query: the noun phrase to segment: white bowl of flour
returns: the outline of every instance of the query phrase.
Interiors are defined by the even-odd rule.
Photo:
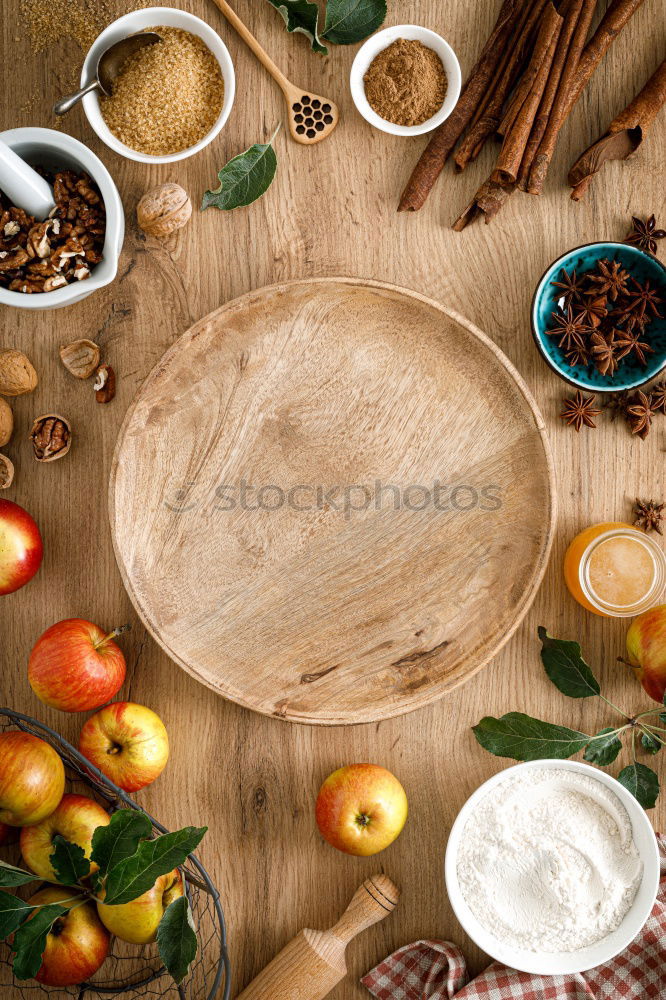
[[[454,912],[465,931],[484,952],[511,968],[544,975],[571,974],[602,965],[627,947],[640,932],[654,905],[659,883],[659,857],[655,835],[646,813],[630,793],[605,772],[576,761],[539,760],[510,767],[483,784],[466,802],[453,825],[446,850],[445,873],[447,890]]]

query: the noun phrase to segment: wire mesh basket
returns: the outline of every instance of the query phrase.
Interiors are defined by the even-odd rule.
[[[46,987],[33,980],[19,981],[12,974],[12,956],[8,944],[0,942],[0,997],[6,997],[11,986],[13,997],[22,997],[26,1000],[40,1000],[41,996],[82,1000],[101,1000],[113,996],[134,1000],[169,997],[185,1000],[229,1000],[231,981],[224,916],[218,892],[206,871],[194,855],[190,855],[185,865],[181,866],[199,945],[196,957],[187,978],[177,987],[162,964],[155,945],[130,945],[113,936],[108,956],[92,980],[76,986],[60,988]],[[70,790],[89,793],[111,812],[119,808],[130,808],[146,814],[156,833],[167,833],[166,829],[105,776],[55,731],[30,717],[6,708],[0,708],[0,731],[19,729],[37,736],[51,745],[63,760]]]

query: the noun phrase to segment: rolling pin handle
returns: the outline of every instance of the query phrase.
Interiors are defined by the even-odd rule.
[[[394,883],[384,874],[377,874],[367,879],[357,890],[345,911],[330,933],[347,944],[359,933],[386,917],[397,905],[400,893]]]

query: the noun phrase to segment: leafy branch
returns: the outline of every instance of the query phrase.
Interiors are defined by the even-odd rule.
[[[152,823],[145,814],[131,809],[114,812],[108,825],[99,827],[94,831],[90,859],[79,845],[67,841],[57,834],[49,861],[55,873],[55,883],[76,890],[76,894],[54,903],[32,904],[0,889],[0,938],[14,937],[10,945],[14,953],[13,968],[17,979],[33,978],[39,970],[48,936],[55,922],[76,907],[88,902],[103,902],[109,906],[125,904],[137,899],[154,886],[157,879],[182,865],[196,848],[206,832],[206,828],[186,827],[178,831],[152,837]],[[197,942],[188,897],[184,895],[171,903],[164,912],[158,928],[157,940],[160,957],[177,984],[184,979],[197,952]],[[14,888],[43,880],[31,873],[0,860],[0,887]]]
[[[386,17],[387,9],[386,0],[327,0],[324,27],[320,34],[318,5],[310,0],[268,0],[282,15],[288,33],[299,32],[307,37],[314,52],[325,55],[329,53],[323,41],[338,45],[353,44],[362,40],[380,27]]]
[[[565,695],[572,698],[598,697],[623,719],[622,724],[605,728],[596,734],[589,734],[534,718],[522,713],[510,712],[498,718],[486,716],[472,729],[481,747],[496,755],[520,761],[531,761],[545,758],[567,759],[584,749],[583,760],[598,765],[608,765],[616,759],[623,746],[622,737],[631,734],[631,763],[620,771],[617,779],[646,809],[654,807],[659,793],[659,780],[654,771],[636,759],[636,742],[638,736],[645,752],[654,756],[666,743],[666,728],[643,721],[655,716],[666,725],[666,712],[650,711],[630,716],[601,694],[601,686],[583,657],[580,645],[575,641],[553,638],[541,625],[537,632],[542,644],[541,659],[548,678]]]

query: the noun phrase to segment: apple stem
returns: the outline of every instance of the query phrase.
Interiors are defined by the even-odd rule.
[[[96,650],[111,640],[121,635],[130,630],[132,626],[129,622],[125,624],[117,627],[101,639],[101,640],[93,645]]]

